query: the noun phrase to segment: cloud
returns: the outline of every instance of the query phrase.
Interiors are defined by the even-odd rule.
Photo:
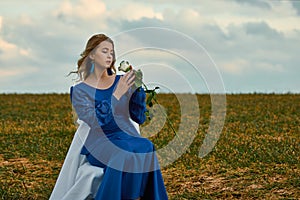
[[[2,80],[6,78],[14,77],[21,74],[22,72],[22,71],[14,69],[10,70],[8,70],[0,69],[0,79],[2,79]]]
[[[237,75],[242,75],[240,74],[245,73],[245,69],[247,69],[249,68],[249,64],[246,60],[242,59],[234,59],[236,60],[226,61],[224,62],[219,65],[222,71],[232,74]]]
[[[1,31],[3,19],[1,15],[0,18],[0,31]]]
[[[290,32],[297,28],[297,24],[300,24],[300,20],[293,8],[291,2],[277,1],[241,1],[221,1],[217,4],[213,2],[206,3],[196,7],[194,9],[200,13],[204,17],[204,21],[208,22],[212,25],[213,23],[220,27],[223,32],[227,33],[227,27],[233,25],[237,26],[246,23],[252,22],[256,23],[258,22],[265,21],[271,28],[284,33]],[[221,9],[226,12],[219,12],[220,8]],[[263,5],[269,5],[267,6],[261,6]]]
[[[238,75],[251,74],[256,73],[254,74],[260,73],[273,72],[280,73],[285,71],[284,67],[280,64],[258,61],[249,61],[245,59],[234,59],[236,60],[227,61],[220,63],[220,67],[222,71],[233,75]]]
[[[13,61],[13,63],[16,63],[17,60],[23,59],[23,61],[27,61],[25,60],[28,59],[32,56],[30,50],[28,49],[24,49],[20,47],[19,47],[15,44],[8,42],[0,38],[0,63],[5,67],[7,63],[8,62]],[[9,66],[12,67],[14,66]]]
[[[1,82],[0,91],[32,90],[37,91],[61,91],[64,85],[67,92],[68,82],[64,76],[70,71],[76,68],[76,62],[88,38],[95,33],[103,32],[114,38],[121,34],[125,37],[115,40],[118,57],[123,53],[138,46],[143,47],[158,46],[175,51],[180,51],[190,59],[198,59],[201,66],[211,67],[201,56],[185,39],[171,36],[167,31],[148,31],[138,34],[139,29],[145,27],[159,27],[180,33],[194,40],[204,47],[221,71],[226,87],[229,91],[269,90],[278,89],[282,90],[294,88],[300,84],[296,75],[300,73],[298,53],[300,40],[300,30],[298,26],[300,21],[298,5],[291,1],[229,1],[216,3],[212,1],[201,2],[194,0],[185,2],[177,0],[155,1],[144,1],[128,0],[120,2],[93,0],[67,0],[53,4],[47,9],[47,4],[39,4],[37,11],[34,6],[20,12],[13,12],[0,16],[0,69],[2,73],[6,77],[5,82]],[[184,61],[157,51],[144,51],[144,52],[130,54],[130,61],[138,64],[151,61],[172,66],[186,77],[190,77],[196,83],[196,77]],[[25,86],[21,88],[12,86],[16,77]],[[269,79],[286,80],[279,87],[274,80],[266,80],[265,73]],[[132,35],[123,34],[130,29],[136,29]],[[9,10],[17,4],[7,4]],[[202,67],[203,74],[209,69]],[[209,79],[213,77],[202,77]],[[35,2],[30,0],[30,4]],[[176,80],[172,80],[175,85]]]
[[[1,39],[0,40],[0,47],[2,59],[4,59],[6,56],[9,60],[11,57],[9,56],[14,56],[10,54],[12,53],[17,50],[17,49],[16,45],[13,44],[5,41]]]
[[[267,72],[283,72],[285,71],[284,67],[280,64],[274,64],[266,62],[259,62],[256,64],[256,68],[259,69],[261,69]]]
[[[69,0],[65,0],[60,4],[58,8],[53,11],[52,14],[59,19],[68,22],[74,23],[74,20],[83,20],[85,24],[86,22],[89,23],[87,20],[98,20],[98,23],[104,23],[108,26],[108,21],[114,22],[120,20],[126,20],[131,21],[138,20],[142,18],[150,18],[162,19],[162,16],[160,12],[155,12],[153,8],[145,5],[141,3],[130,3],[130,2],[122,4],[115,4],[115,9],[108,9],[106,5],[103,1],[99,0],[79,0],[78,2],[74,2]],[[91,22],[95,24],[95,21]]]
[[[270,38],[275,39],[281,37],[283,35],[274,29],[270,28],[270,26],[265,22],[248,22],[250,23],[245,23],[244,26],[246,33],[246,34],[253,35],[262,36],[266,38]]]
[[[300,2],[298,1],[291,1],[292,5],[296,11],[299,16],[300,14]]]
[[[151,18],[162,20],[163,18],[162,14],[159,12],[155,12],[152,7],[146,6],[142,4],[138,3],[128,3],[112,11],[110,11],[110,17],[111,17],[115,20],[119,19],[123,20],[134,21],[139,20],[143,18],[148,18],[153,19]]]
[[[56,16],[60,18],[69,17],[76,17],[87,20],[97,18],[95,17],[100,17],[106,12],[106,8],[105,4],[101,1],[95,0],[80,0],[75,4],[68,0],[64,0],[60,5],[58,9],[57,9],[52,13]]]
[[[292,59],[296,59],[297,56],[295,52],[298,48],[294,44],[300,42],[299,33],[297,38],[292,38],[273,29],[265,22],[260,22],[256,23],[250,22],[240,25],[231,25],[228,29],[228,35],[223,40],[219,40],[218,43],[220,48],[216,45],[212,45],[215,49],[212,50],[214,58],[223,72],[229,74],[232,76],[249,76],[252,74],[269,72],[272,74],[278,74],[285,72],[283,75],[290,74],[288,73],[291,69],[295,70],[296,66]]]
[[[258,0],[245,1],[243,0],[234,0],[238,3],[251,6],[258,7],[263,9],[270,10],[271,8],[271,7],[268,1]]]

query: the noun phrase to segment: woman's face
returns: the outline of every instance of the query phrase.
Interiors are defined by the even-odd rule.
[[[113,61],[114,55],[114,51],[112,43],[111,43],[107,41],[103,41],[96,47],[90,58],[94,61],[95,67],[97,66],[101,68],[106,68],[104,69],[110,68],[111,65]]]

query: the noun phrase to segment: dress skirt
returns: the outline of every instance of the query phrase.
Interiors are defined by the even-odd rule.
[[[95,198],[97,200],[125,200],[141,198],[143,200],[163,200],[168,199],[160,170],[158,164],[157,158],[155,154],[155,149],[151,141],[145,138],[138,136],[133,136],[121,131],[117,132],[113,132],[111,135],[107,134],[106,136],[98,138],[96,143],[102,144],[89,151],[85,146],[81,153],[86,155],[87,159],[92,165],[104,168],[104,173],[102,181]],[[112,145],[116,147],[115,150],[108,151],[108,149],[112,149]]]

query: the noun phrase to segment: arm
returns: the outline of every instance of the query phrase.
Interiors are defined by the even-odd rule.
[[[70,95],[72,104],[78,116],[78,118],[86,123],[92,128],[103,126],[111,121],[113,117],[112,111],[111,107],[110,102],[104,101],[97,103],[97,106],[95,106],[95,100],[91,97],[84,91],[79,88],[73,87],[71,87]]]
[[[146,118],[145,111],[146,113],[146,101],[145,103],[146,95],[144,89],[141,87],[134,91],[130,99],[129,104],[129,111],[131,119],[138,123],[138,124],[142,124],[145,122]]]

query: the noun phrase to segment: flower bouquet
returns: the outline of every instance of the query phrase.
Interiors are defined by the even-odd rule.
[[[134,71],[135,75],[135,81],[134,85],[136,88],[143,87],[144,87],[146,95],[147,94],[148,94],[146,100],[146,105],[149,105],[147,106],[152,107],[154,102],[157,104],[159,104],[156,97],[157,95],[156,90],[160,88],[159,87],[155,87],[155,88],[150,90],[144,83],[142,79],[143,79],[143,74],[141,70],[140,69],[136,70],[134,70],[131,64],[127,61],[125,61],[123,60],[120,64],[118,68],[119,71],[128,72],[132,70]],[[176,132],[172,125],[172,123],[165,112],[161,109],[160,109],[161,111],[165,116],[167,120],[168,124],[176,135],[178,134]],[[148,113],[146,113],[149,119],[151,119],[151,117],[149,111],[146,112]]]

